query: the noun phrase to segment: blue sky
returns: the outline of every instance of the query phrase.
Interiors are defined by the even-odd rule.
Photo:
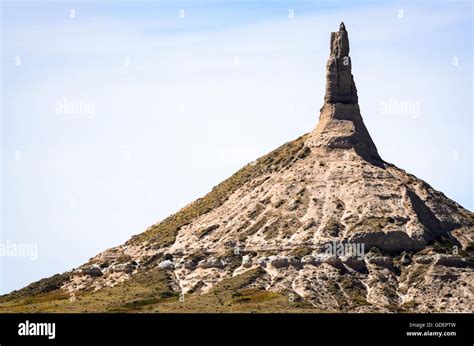
[[[83,2],[3,2],[2,7],[2,118],[2,203],[1,242],[38,244],[38,258],[1,257],[0,293],[21,287],[33,281],[75,267],[102,250],[121,243],[200,196],[248,162],[315,127],[323,100],[325,64],[329,53],[329,35],[344,20],[349,33],[354,74],[363,118],[383,158],[424,180],[465,207],[473,211],[472,152],[472,5],[469,1],[405,2],[232,1],[136,2],[89,1]],[[413,112],[398,112],[392,105],[412,105]],[[75,104],[71,113],[61,111],[62,105]],[[89,106],[93,113],[80,108],[78,104]]]

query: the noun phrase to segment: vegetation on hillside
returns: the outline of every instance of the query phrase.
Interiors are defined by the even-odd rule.
[[[164,270],[157,268],[139,272],[128,280],[113,287],[109,287],[96,291],[90,290],[77,293],[73,298],[64,292],[58,291],[49,292],[29,297],[25,297],[6,302],[0,305],[0,312],[162,312],[181,312],[185,313],[208,312],[321,312],[308,303],[289,299],[289,295],[264,290],[260,288],[253,288],[252,285],[266,274],[264,270],[260,268],[250,270],[238,276],[225,279],[214,286],[209,292],[202,294],[189,294],[182,296],[172,289],[169,273]]]
[[[246,165],[229,178],[213,188],[208,194],[203,197],[198,199],[184,208],[160,222],[152,226],[142,233],[133,237],[129,242],[136,244],[145,241],[151,240],[161,246],[167,246],[173,243],[180,228],[188,224],[194,219],[222,205],[229,197],[234,192],[248,182],[268,173],[281,170],[288,166],[295,160],[304,158],[309,154],[310,149],[304,146],[306,134],[294,140],[286,143],[278,148],[255,161]]]

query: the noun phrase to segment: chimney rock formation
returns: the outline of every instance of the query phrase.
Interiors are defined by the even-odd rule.
[[[349,56],[349,45],[348,34],[343,23],[341,23],[339,31],[331,33],[330,52],[330,56],[327,63],[326,84],[326,90],[325,103],[332,104],[340,103],[349,104],[357,104],[358,101],[357,92],[351,71],[351,60]]]
[[[355,85],[351,72],[348,34],[342,22],[339,31],[331,34],[330,55],[327,65],[326,94],[316,130],[287,143],[247,165],[205,195],[121,245],[104,251],[83,265],[68,272],[39,281],[0,299],[0,312],[62,311],[67,312],[318,312],[474,312],[474,214],[418,178],[381,159],[361,117]],[[80,299],[78,304],[64,303],[65,294],[77,294]],[[186,295],[186,304],[179,300]]]
[[[317,127],[313,133],[314,134],[308,144],[313,147],[321,147],[331,149],[353,149],[361,156],[367,160],[376,163],[381,160],[376,147],[369,134],[363,122],[359,109],[357,92],[351,70],[351,60],[349,56],[349,45],[348,34],[343,23],[341,23],[339,31],[331,33],[330,54],[327,64],[326,73],[326,94],[324,100],[324,104],[321,110],[320,119]]]

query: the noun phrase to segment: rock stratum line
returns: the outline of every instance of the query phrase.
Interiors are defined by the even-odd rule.
[[[474,311],[473,254],[474,215],[420,179],[382,160],[361,116],[349,52],[348,32],[342,22],[339,31],[331,34],[326,76],[326,93],[317,128],[247,165],[199,199],[120,246],[106,250],[83,265],[68,272],[38,281],[0,298],[0,312],[55,311],[119,312],[123,311],[164,312],[375,312],[470,312]],[[332,243],[357,244],[364,254],[327,254],[327,245]]]

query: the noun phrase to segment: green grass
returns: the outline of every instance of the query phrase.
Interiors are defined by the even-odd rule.
[[[459,250],[459,255],[462,257],[474,262],[474,241],[473,243],[472,241],[468,243],[464,250]]]
[[[330,218],[332,219],[329,219],[326,225],[326,231],[328,235],[336,237],[344,230],[344,226],[336,219],[334,218]]]
[[[170,274],[163,270],[157,269],[140,272],[128,280],[114,287],[109,287],[96,291],[87,291],[76,294],[76,301],[71,302],[68,295],[60,291],[49,292],[23,299],[12,300],[0,304],[0,312],[80,312],[84,313],[97,312],[181,312],[185,313],[204,312],[322,312],[305,302],[290,302],[287,295],[275,292],[267,291],[260,287],[257,281],[266,274],[262,268],[248,271],[241,275],[225,279],[217,284],[208,292],[204,294],[186,294],[183,302],[179,299],[180,293],[172,290]]]
[[[311,255],[313,252],[314,251],[312,247],[311,246],[303,245],[299,245],[290,251],[290,255],[299,257],[300,258],[301,258],[307,255]]]
[[[199,238],[202,238],[209,234],[216,229],[220,227],[220,225],[219,224],[215,224],[210,226],[209,226],[202,229],[197,232]]]
[[[356,224],[353,229],[352,232],[359,231],[380,231],[384,229],[389,223],[391,223],[389,219],[384,217],[367,217]]]
[[[38,295],[43,295],[57,290],[70,278],[70,274],[71,273],[67,272],[62,274],[56,274],[48,278],[42,279],[27,286],[21,289],[0,297],[0,304],[12,300],[31,299],[31,297]]]
[[[359,280],[352,278],[342,276],[339,284],[341,289],[343,289],[346,294],[350,297],[352,305],[360,306],[361,305],[371,305],[366,301],[367,290],[363,284]]]
[[[254,234],[260,230],[267,222],[269,218],[272,215],[265,215],[261,218],[251,226],[240,232],[239,233],[238,240],[241,242],[245,241],[248,237]]]

